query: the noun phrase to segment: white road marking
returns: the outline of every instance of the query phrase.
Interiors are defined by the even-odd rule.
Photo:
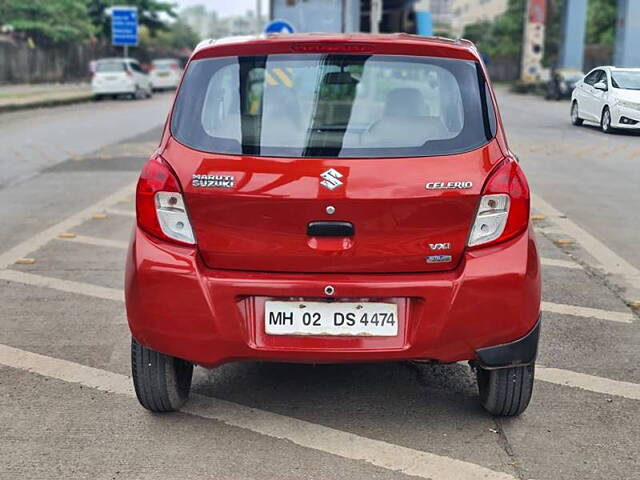
[[[432,480],[515,480],[514,476],[471,463],[360,436],[317,424],[222,400],[199,395],[192,395],[183,412],[196,416],[215,420],[259,434],[289,441],[301,446],[353,460],[362,461],[385,469]],[[14,348],[0,344],[0,364],[55,379],[78,384],[106,392],[134,396],[131,379],[127,376]]]
[[[90,218],[92,214],[109,206],[116,203],[119,199],[130,194],[135,188],[136,183],[132,183],[97,202],[81,211],[74,214],[62,221],[46,229],[0,254],[0,269],[5,268],[12,264],[19,258],[25,257],[29,254],[37,250],[46,244],[60,233],[71,231],[86,220]]]
[[[547,266],[554,266],[567,268],[572,269],[582,269],[583,267],[579,264],[573,261],[568,260],[564,260],[542,257],[541,260],[541,264]]]
[[[124,301],[124,294],[122,290],[100,286],[84,282],[71,281],[13,270],[0,270],[0,279],[49,288],[57,290],[117,301]],[[624,323],[633,323],[633,313],[611,311],[585,307],[547,302],[541,302],[541,309],[548,312],[592,318]]]
[[[95,246],[116,248],[123,249],[128,249],[128,242],[124,241],[114,240],[89,236],[79,235],[74,236],[76,237],[59,239],[65,242],[80,243]]]
[[[0,279],[29,285],[49,288],[61,291],[80,294],[98,298],[117,301],[124,302],[124,294],[122,290],[95,285],[83,282],[79,282],[38,275],[21,271],[4,269],[6,270],[0,270]]]
[[[541,310],[549,312],[577,316],[593,318],[629,324],[633,322],[635,316],[630,312],[621,312],[611,311],[579,306],[546,302],[541,302]]]
[[[630,285],[636,289],[640,290],[640,271],[613,251],[600,241],[580,227],[555,208],[536,195],[532,195],[533,204],[535,209],[547,217],[566,234],[572,237],[591,255],[599,262],[604,270],[609,273],[620,276]]]
[[[121,209],[113,208],[105,208],[104,211],[109,214],[125,216],[134,218],[137,216],[136,215],[135,211],[130,211]]]
[[[560,369],[544,367],[537,365],[535,371],[536,379],[555,384],[577,388],[593,392],[622,397],[634,400],[640,400],[640,384],[633,383],[614,380],[571,371]]]

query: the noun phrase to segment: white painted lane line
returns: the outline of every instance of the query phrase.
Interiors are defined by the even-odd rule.
[[[267,436],[290,441],[298,445],[349,459],[362,461],[389,470],[425,479],[440,480],[515,479],[510,474],[497,472],[475,464],[364,437],[309,422],[224,401],[201,396],[193,396],[182,411],[203,417],[213,419]]]
[[[31,372],[43,376],[60,380],[71,383],[76,383],[110,393],[117,393],[131,396],[135,395],[131,380],[126,376],[64,360],[35,353],[0,344],[0,364],[10,367]]]
[[[46,229],[11,248],[0,255],[0,269],[6,268],[20,258],[25,257],[29,254],[39,249],[60,233],[72,231],[74,228],[90,218],[93,213],[106,208],[115,203],[124,196],[130,195],[135,188],[136,183],[132,183],[79,212],[74,214],[62,221]]]
[[[69,292],[117,301],[124,301],[124,294],[123,290],[94,285],[88,283],[65,280],[12,270],[0,270],[0,279]],[[541,302],[541,309],[548,312],[593,318],[629,324],[633,322],[633,313],[610,311],[584,307],[546,302]]]
[[[612,274],[619,275],[628,283],[636,289],[640,289],[640,271],[610,249],[604,244],[576,224],[555,208],[536,195],[532,195],[533,204],[535,209],[546,216],[557,226],[566,234],[578,241],[581,246],[599,262],[604,270]]]
[[[583,267],[579,264],[573,261],[568,260],[564,260],[542,257],[541,260],[541,264],[545,266],[554,266],[572,269],[582,269]]]
[[[135,211],[129,211],[121,209],[113,208],[105,208],[104,211],[109,214],[125,216],[134,218],[137,216],[136,215]]]
[[[61,241],[68,242],[80,243],[95,246],[116,248],[123,249],[128,249],[128,242],[124,241],[114,240],[96,237],[80,235],[76,235],[75,237],[70,238],[66,238],[60,239]]]
[[[543,367],[537,365],[535,371],[536,379],[555,384],[577,388],[593,392],[622,397],[634,400],[640,400],[640,384],[633,383],[614,380],[571,371],[560,369]]]
[[[541,302],[541,310],[549,312],[577,316],[601,319],[616,322],[629,324],[633,322],[634,318],[633,314],[629,312],[621,312],[611,311],[579,306],[553,303],[549,302]]]
[[[317,424],[257,409],[226,401],[199,395],[193,395],[182,412],[201,417],[215,420],[259,434],[289,441],[301,446],[349,459],[367,462],[376,466],[425,479],[438,480],[516,480],[513,476],[506,473],[494,471],[479,465],[360,436]],[[18,349],[0,344],[0,364],[48,377],[93,388],[107,392],[134,396],[131,379],[126,376]]]
[[[119,289],[104,287],[83,282],[72,281],[43,276],[14,270],[6,270],[0,270],[0,279],[35,286],[48,288],[61,291],[80,294],[98,298],[123,302],[124,300],[124,292]]]

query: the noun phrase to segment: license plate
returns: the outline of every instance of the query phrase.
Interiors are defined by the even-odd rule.
[[[160,73],[158,73],[158,76],[161,77],[168,77],[169,75],[169,74],[167,71],[166,73],[164,72]]]
[[[396,336],[398,332],[398,320],[397,305],[393,303],[371,302],[302,302],[280,301],[265,301],[265,333],[272,335],[325,335],[348,336]]]

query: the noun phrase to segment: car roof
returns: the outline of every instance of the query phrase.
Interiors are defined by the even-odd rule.
[[[377,34],[351,33],[347,34],[325,33],[306,33],[302,34],[277,34],[250,36],[238,36],[204,40],[197,45],[191,59],[196,59],[223,56],[250,55],[258,55],[295,52],[304,53],[326,52],[335,53],[372,53],[446,57],[480,61],[479,54],[472,42],[462,39],[450,39],[439,37],[427,37],[403,33]]]

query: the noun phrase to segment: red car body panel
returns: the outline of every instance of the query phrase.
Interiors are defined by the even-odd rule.
[[[132,334],[143,346],[208,367],[231,361],[258,360],[298,362],[339,362],[422,359],[450,362],[475,359],[477,349],[511,342],[526,335],[538,321],[540,304],[540,264],[531,225],[516,237],[492,246],[470,249],[465,247],[484,184],[500,162],[510,157],[493,92],[490,93],[498,124],[495,138],[479,149],[450,156],[403,158],[285,158],[214,154],[188,148],[172,138],[168,121],[157,154],[173,169],[183,192],[198,245],[181,245],[156,238],[135,226],[127,261],[125,290],[128,319]],[[268,299],[323,300],[325,286],[334,286],[336,301],[384,301],[398,304],[398,335],[393,337],[273,336],[264,332],[264,303]],[[469,42],[429,39],[401,34],[377,35],[280,35],[241,43],[215,45],[197,50],[191,61],[208,57],[300,52],[334,48],[341,52],[436,56],[477,61],[484,68],[476,50]],[[337,209],[331,220],[352,220],[358,233],[352,238],[310,238],[302,228],[311,221],[328,219],[323,210],[330,204]],[[199,191],[190,186],[192,174],[230,174],[236,177],[235,189]],[[453,261],[446,265],[424,263],[428,243],[451,241]],[[346,172],[344,188],[331,191],[318,187],[319,174],[331,167]],[[470,190],[426,191],[425,181],[455,180],[472,181]]]
[[[484,180],[503,156],[496,140],[473,152],[450,156],[382,159],[376,158],[309,159],[216,155],[195,151],[170,139],[163,155],[171,164],[182,186],[204,264],[213,268],[281,272],[359,272],[388,273],[453,269],[462,257]],[[352,238],[306,237],[305,228],[310,221],[327,220],[348,220],[354,224],[357,234]],[[208,190],[190,186],[193,173],[233,175],[237,181],[234,189]],[[451,242],[453,260],[449,265],[425,263],[428,243]],[[471,189],[443,191],[425,189],[425,182],[456,179],[473,182]],[[344,174],[344,184],[340,189],[330,190],[320,186],[319,175],[331,167]],[[337,212],[329,218],[325,212],[330,204]]]
[[[128,319],[133,336],[140,342],[153,349],[206,366],[241,360],[265,360],[299,362],[341,362],[412,359],[429,359],[447,362],[474,359],[476,349],[505,343],[524,336],[534,325],[539,315],[540,295],[540,267],[532,228],[518,237],[498,246],[468,251],[456,269],[448,272],[393,274],[310,274],[243,272],[208,269],[194,248],[167,244],[150,236],[136,227],[128,256],[126,286]],[[325,285],[334,285],[336,297],[348,299],[391,299],[401,305],[398,337],[286,337],[265,335],[262,313],[265,298],[322,299]]]

